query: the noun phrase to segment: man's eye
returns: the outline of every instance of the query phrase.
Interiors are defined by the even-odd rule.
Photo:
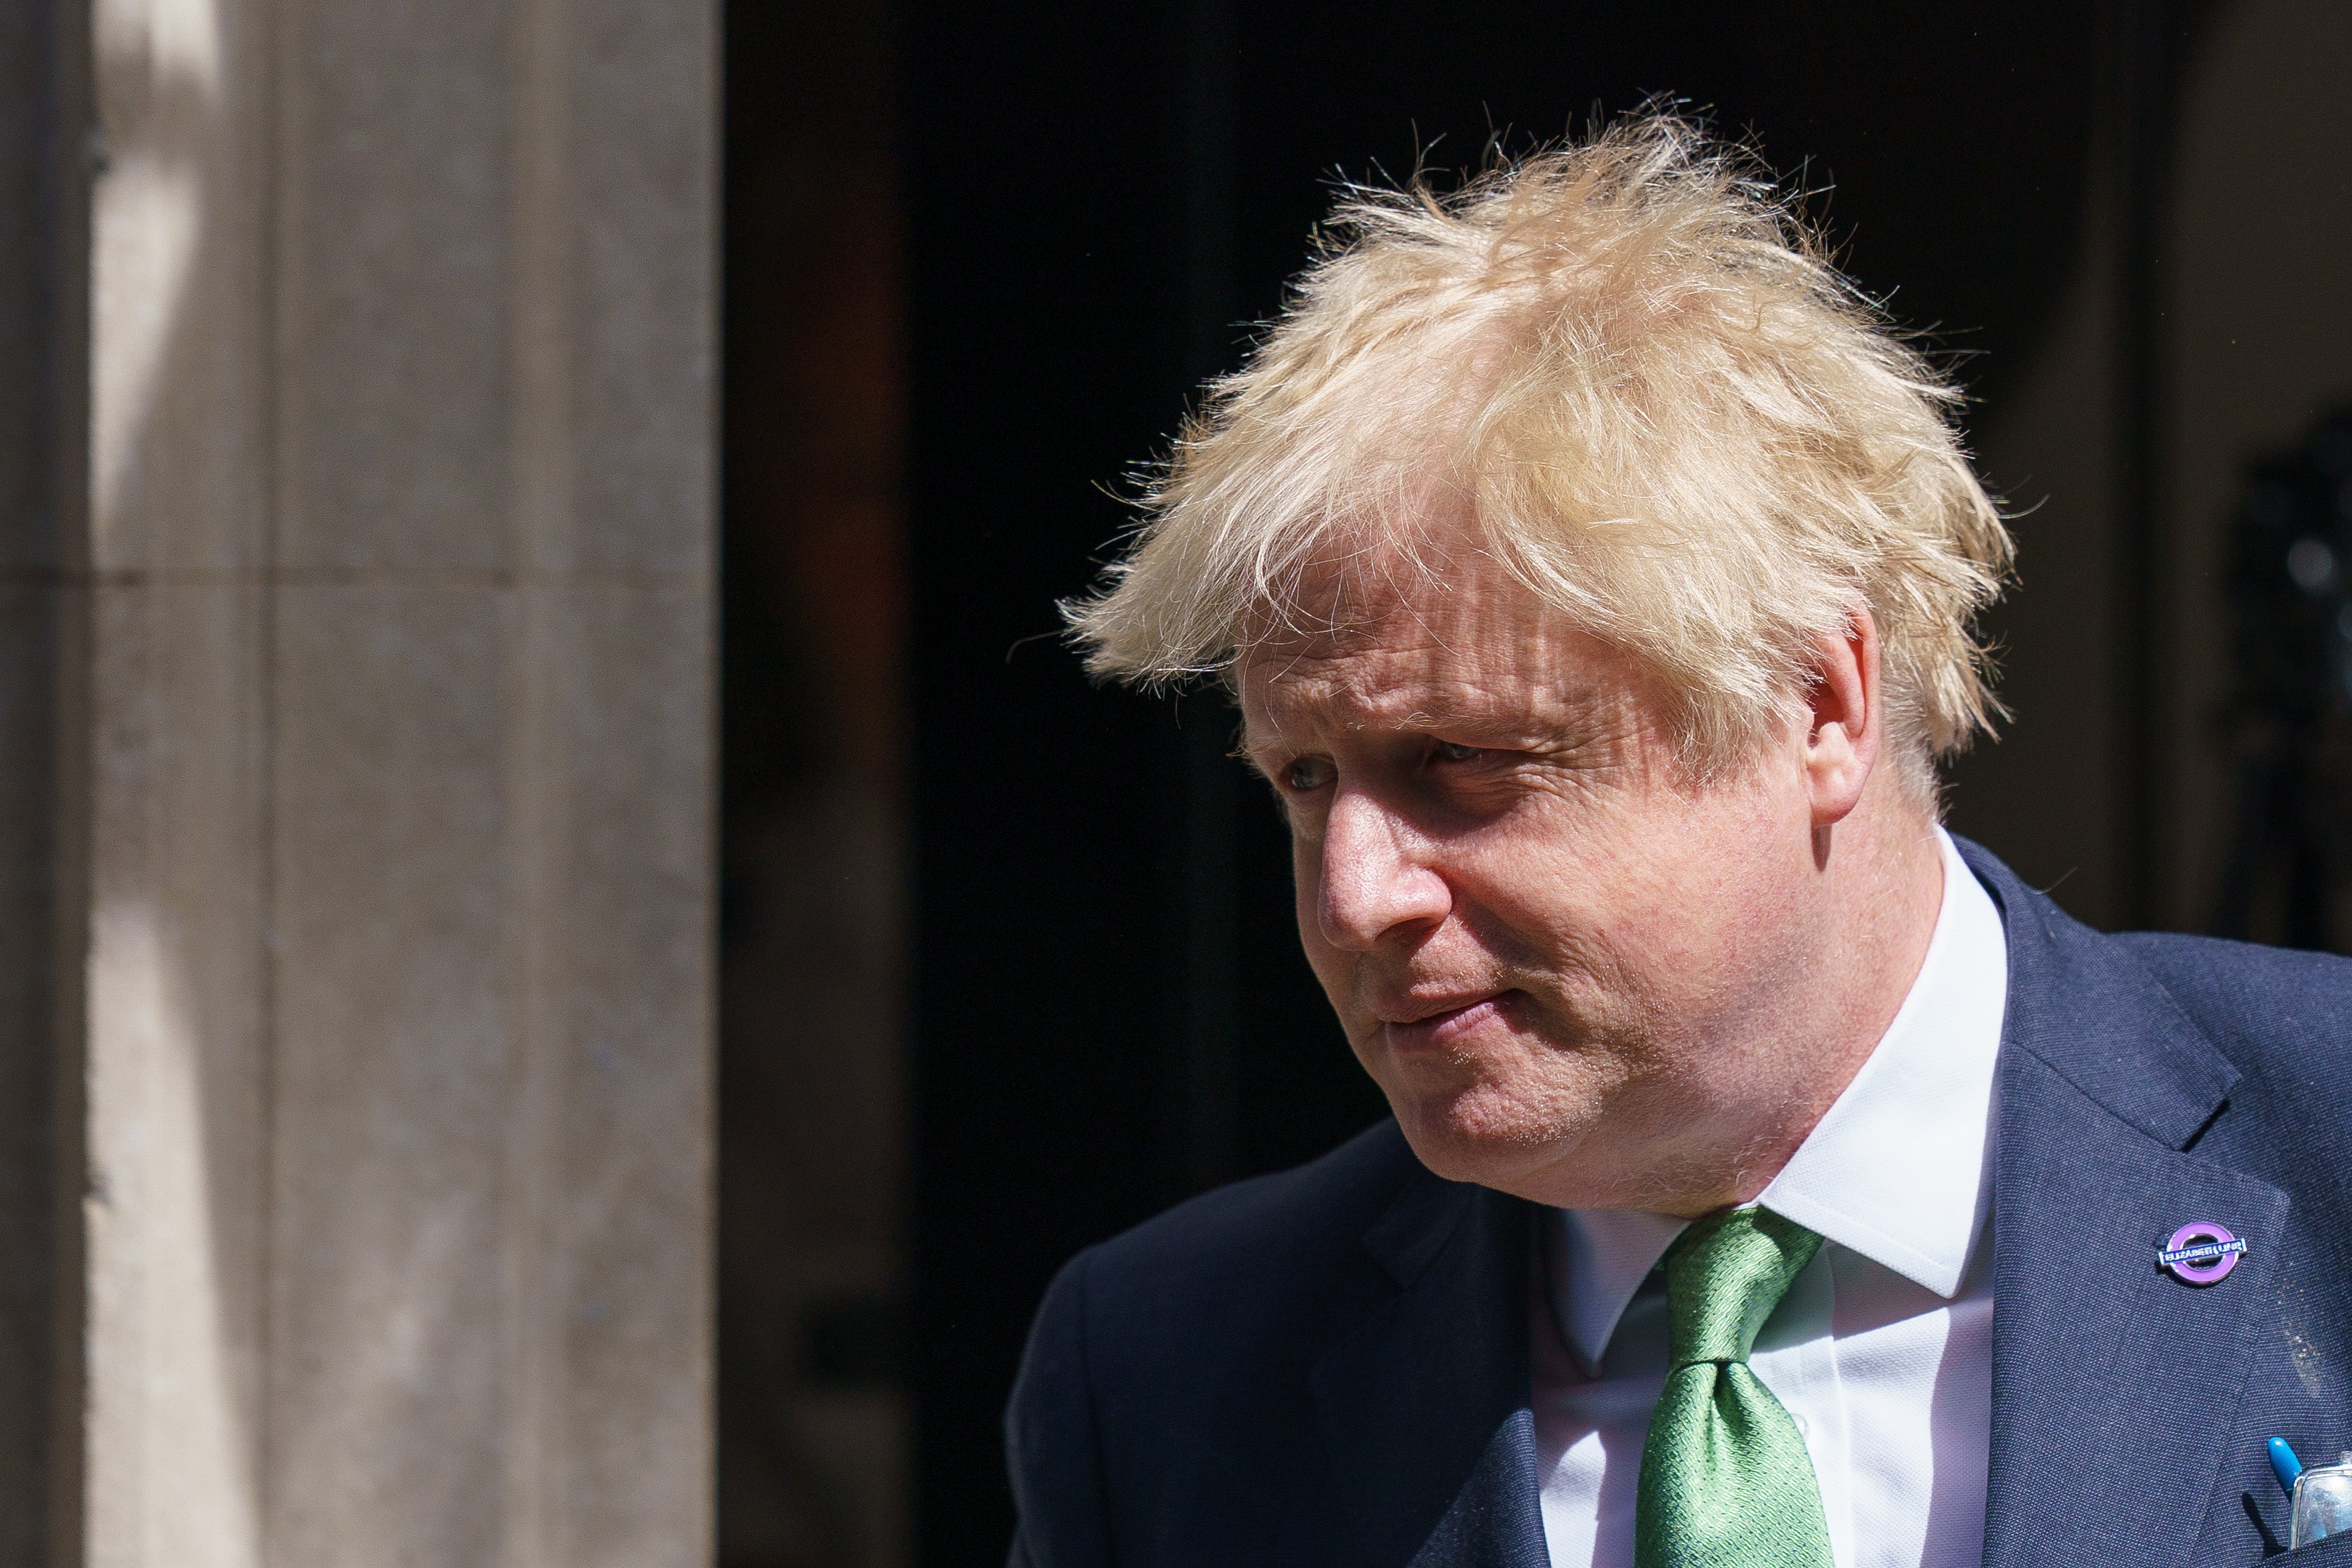
[[[1435,750],[1438,757],[1445,761],[1459,762],[1474,759],[1480,755],[1482,748],[1441,741],[1436,744]]]
[[[1285,770],[1285,779],[1288,789],[1300,792],[1310,792],[1322,788],[1331,780],[1331,767],[1327,761],[1318,758],[1302,758],[1290,763]]]

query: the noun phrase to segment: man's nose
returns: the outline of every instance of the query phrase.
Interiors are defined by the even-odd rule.
[[[1451,909],[1451,894],[1444,879],[1425,862],[1412,826],[1371,797],[1343,790],[1330,805],[1321,845],[1317,911],[1320,934],[1328,944],[1344,949],[1367,950],[1401,927],[1440,923]]]

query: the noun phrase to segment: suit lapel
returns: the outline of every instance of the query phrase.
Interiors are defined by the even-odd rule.
[[[1525,1203],[1486,1189],[1450,1183],[1421,1171],[1364,1240],[1398,1291],[1328,1350],[1315,1365],[1312,1386],[1350,1548],[1344,1560],[1366,1568],[1547,1568],[1538,1498],[1528,1350],[1530,1211]]]
[[[2260,1304],[2270,1298],[2288,1200],[2268,1184],[2185,1153],[2222,1104],[2236,1073],[2129,955],[2069,920],[1972,845],[1969,857],[2004,909],[2011,971],[2000,1071],[1995,1198],[1992,1420],[1984,1562],[1989,1568],[2075,1563],[2165,1568],[2188,1563],[2215,1497]],[[2208,1289],[2187,1287],[2155,1267],[2160,1240],[2185,1222],[2221,1223],[2250,1244],[2231,1275]]]

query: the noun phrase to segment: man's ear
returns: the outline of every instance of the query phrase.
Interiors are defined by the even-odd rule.
[[[1865,785],[1880,757],[1885,733],[1881,703],[1879,644],[1874,621],[1866,608],[1853,611],[1843,636],[1826,636],[1819,642],[1807,695],[1807,728],[1803,758],[1815,828],[1828,827],[1844,819],[1861,801]]]

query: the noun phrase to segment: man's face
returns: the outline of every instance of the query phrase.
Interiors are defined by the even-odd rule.
[[[1672,1207],[1675,1194],[1712,1189],[1749,1136],[1818,1088],[1776,1050],[1813,965],[1814,835],[1799,737],[1725,778],[1694,783],[1680,767],[1654,695],[1631,658],[1570,626],[1484,556],[1464,551],[1429,581],[1407,568],[1391,573],[1402,586],[1366,588],[1374,572],[1310,571],[1292,622],[1346,629],[1263,635],[1246,649],[1238,672],[1247,752],[1280,794],[1293,829],[1297,919],[1306,952],[1363,1065],[1380,1083],[1417,1155],[1437,1173],[1571,1207]]]

